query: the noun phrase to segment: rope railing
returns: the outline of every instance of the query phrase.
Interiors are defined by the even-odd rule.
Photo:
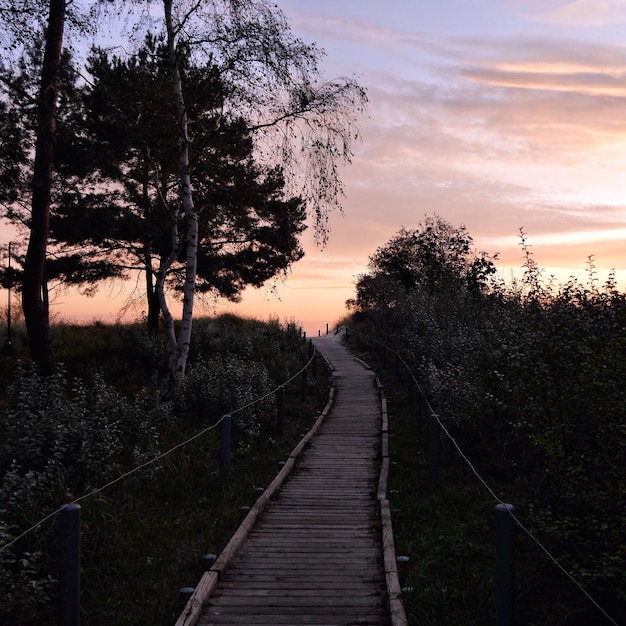
[[[400,353],[374,337],[344,326],[347,335],[351,333],[358,334],[375,343],[397,357],[399,361],[405,368],[430,413],[431,418],[436,421],[441,430],[450,441],[460,456],[478,480],[490,494],[497,503],[501,505],[507,504],[496,494],[494,490],[481,475],[441,420],[440,416],[434,409],[425,394],[422,387],[414,374],[412,369]],[[541,550],[549,559],[583,594],[608,621],[615,626],[619,626],[617,621],[610,616],[607,612],[598,602],[582,585],[535,536],[519,519],[514,512],[513,507],[507,505],[505,509],[519,527]]]
[[[279,389],[283,388],[300,376],[309,368],[316,359],[317,353],[313,346],[313,352],[306,364],[286,381],[267,393],[223,415],[214,423],[160,454],[113,479],[107,483],[88,492],[73,500],[62,505],[36,522],[11,540],[0,546],[0,553],[5,551],[22,539],[38,529],[44,524],[58,515],[68,506],[77,504],[103,492],[118,483],[143,470],[158,463],[175,452],[202,437],[222,424],[226,418],[250,408],[277,393]]]

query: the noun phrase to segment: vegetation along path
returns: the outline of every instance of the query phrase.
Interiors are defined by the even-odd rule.
[[[196,598],[198,618],[190,619],[194,603],[192,597],[178,623],[208,626],[214,624],[316,624],[326,626],[356,624],[389,625],[389,607],[383,554],[379,504],[377,497],[380,464],[381,406],[373,373],[356,360],[338,341],[338,337],[329,336],[314,339],[316,347],[333,366],[334,401],[329,412],[320,419],[321,425],[316,435],[310,439],[281,488],[273,493],[232,560],[211,585],[209,572],[199,587],[210,585],[209,597]]]

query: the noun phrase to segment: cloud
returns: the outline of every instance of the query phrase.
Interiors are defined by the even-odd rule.
[[[626,96],[626,74],[611,75],[599,72],[551,72],[513,71],[504,69],[486,68],[466,68],[461,71],[461,77],[492,85],[504,87],[585,93],[595,95],[607,95]]]
[[[584,41],[573,37],[535,36],[439,36],[430,33],[396,31],[357,19],[325,19],[308,16],[301,23],[308,34],[339,46],[353,46],[362,51],[362,62],[354,67],[369,91],[370,118],[362,121],[364,142],[353,164],[342,173],[346,184],[345,217],[333,216],[327,253],[332,261],[325,266],[316,252],[309,254],[306,276],[319,272],[328,276],[327,284],[336,284],[339,276],[349,285],[377,247],[385,244],[401,226],[416,228],[426,215],[437,213],[455,225],[466,224],[479,250],[500,253],[518,268],[523,261],[519,247],[519,228],[524,226],[545,262],[573,263],[583,269],[588,255],[611,250],[614,266],[621,229],[626,227],[626,193],[621,182],[626,165],[626,117],[623,110],[626,93],[626,47],[616,44]],[[598,241],[585,235],[585,231],[607,233]],[[546,5],[545,0],[534,2],[536,10]]]
[[[626,1],[622,0],[576,0],[572,2],[567,2],[555,8],[532,13],[528,16],[536,21],[566,27],[596,27],[611,24],[626,23]]]

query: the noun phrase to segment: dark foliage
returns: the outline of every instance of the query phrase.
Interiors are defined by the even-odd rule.
[[[604,286],[599,286],[590,260],[590,282],[586,286],[573,279],[560,287],[544,282],[523,238],[525,275],[520,283],[507,286],[487,279],[492,272],[481,275],[479,295],[464,281],[473,262],[457,264],[469,248],[462,246],[442,272],[440,259],[450,259],[447,239],[433,239],[427,223],[423,231],[404,232],[372,257],[372,272],[358,282],[352,322],[364,333],[400,351],[419,378],[432,405],[470,459],[497,492],[516,502],[522,520],[587,590],[594,594],[609,613],[620,615],[626,602],[626,536],[624,525],[626,482],[626,395],[623,388],[626,358],[626,296],[618,291],[612,274]],[[550,588],[568,599],[563,624],[587,624],[596,611],[557,570],[545,565],[540,570]],[[437,268],[434,279],[424,279],[421,261],[427,258]],[[465,242],[467,235],[462,228],[455,233]],[[426,253],[419,248],[426,241]]]

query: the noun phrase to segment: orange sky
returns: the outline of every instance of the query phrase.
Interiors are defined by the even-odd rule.
[[[519,245],[519,227],[524,228],[538,264],[564,281],[572,273],[584,275],[588,255],[594,255],[600,281],[615,267],[620,289],[626,280],[626,184],[626,37],[626,3],[622,0],[441,0],[336,1],[278,0],[297,35],[326,49],[324,72],[327,76],[354,75],[369,90],[370,114],[362,120],[363,139],[351,166],[342,171],[346,190],[344,214],[331,217],[331,238],[324,251],[316,248],[310,232],[305,237],[306,255],[283,284],[247,293],[241,305],[219,308],[263,318],[273,316],[302,323],[310,336],[344,314],[343,302],[353,295],[355,276],[364,269],[368,257],[401,227],[416,228],[425,215],[438,214],[455,225],[466,225],[479,250],[501,253],[498,267],[505,280],[523,262]],[[106,321],[115,319],[122,299],[114,290],[91,300],[60,295],[53,307],[71,320],[94,316]]]

